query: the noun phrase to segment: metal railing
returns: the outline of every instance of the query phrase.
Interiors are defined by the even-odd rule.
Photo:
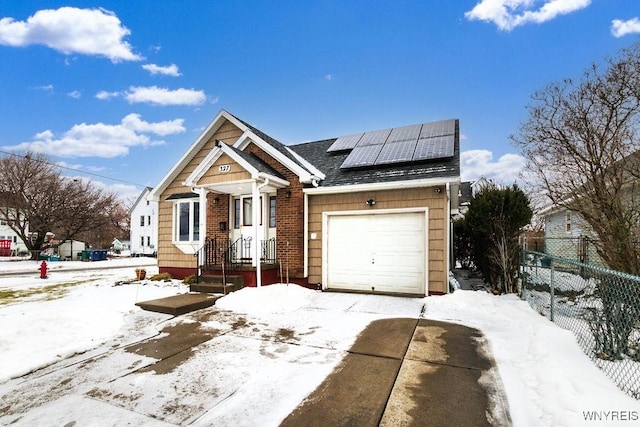
[[[201,276],[202,270],[211,269],[220,269],[227,273],[237,270],[243,265],[251,264],[253,259],[252,244],[252,236],[246,237],[242,236],[234,241],[227,238],[221,238],[215,237],[207,240],[202,248],[195,254],[198,258],[198,262],[196,280]],[[276,239],[260,240],[260,262],[272,264],[276,262]]]
[[[522,254],[520,273],[522,281],[522,298],[528,302],[534,310],[548,318],[562,328],[572,331],[582,349],[598,367],[604,371],[623,391],[640,400],[640,277],[630,275],[601,267],[543,253],[524,250]]]

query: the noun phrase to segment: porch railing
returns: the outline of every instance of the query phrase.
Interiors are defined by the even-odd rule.
[[[198,258],[198,263],[196,277],[198,282],[203,270],[219,269],[223,270],[225,274],[238,270],[241,266],[252,264],[253,256],[252,246],[253,240],[251,236],[246,237],[242,236],[235,240],[215,237],[207,240],[202,248],[195,254]],[[272,264],[276,262],[276,239],[272,238],[267,240],[261,240],[260,262]]]

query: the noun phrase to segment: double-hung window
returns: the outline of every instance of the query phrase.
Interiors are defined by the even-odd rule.
[[[193,200],[182,200],[174,203],[174,242],[198,242],[200,237],[199,222],[199,201]]]

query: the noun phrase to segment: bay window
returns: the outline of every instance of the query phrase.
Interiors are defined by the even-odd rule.
[[[195,242],[199,241],[199,201],[191,200],[182,200],[174,204],[174,241],[179,242]]]

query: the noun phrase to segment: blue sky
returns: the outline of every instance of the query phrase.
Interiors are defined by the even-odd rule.
[[[359,132],[451,118],[461,119],[462,179],[472,180],[482,175],[510,184],[517,176],[523,162],[508,138],[526,117],[525,107],[534,91],[566,77],[578,78],[586,67],[638,41],[640,30],[640,4],[635,0],[570,0],[284,1],[59,1],[0,0],[0,150],[6,152],[43,151],[66,169],[65,174],[90,178],[130,197],[138,194],[144,185],[155,186],[221,109],[225,109],[286,144],[324,139]]]

